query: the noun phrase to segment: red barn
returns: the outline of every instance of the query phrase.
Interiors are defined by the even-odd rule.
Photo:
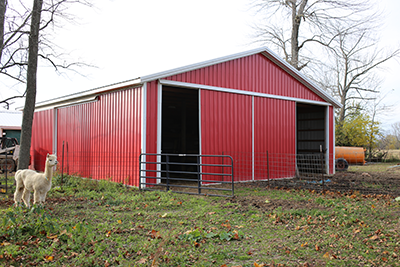
[[[235,181],[258,180],[265,179],[265,155],[268,151],[269,158],[280,158],[282,162],[275,164],[275,169],[271,174],[272,178],[290,177],[297,168],[296,155],[324,151],[325,157],[326,173],[334,173],[334,109],[342,106],[335,99],[267,48],[260,48],[167,71],[38,103],[34,117],[31,154],[35,169],[43,169],[45,155],[49,152],[57,153],[60,163],[64,154],[64,171],[96,179],[108,179],[134,186],[139,186],[139,154],[144,153],[174,153],[212,155],[231,155],[235,163]]]

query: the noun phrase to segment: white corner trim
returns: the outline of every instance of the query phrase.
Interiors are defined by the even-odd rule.
[[[158,82],[157,87],[157,155],[162,153],[161,149],[162,135],[162,84]],[[157,164],[157,178],[158,178],[156,183],[160,183],[161,181],[161,164]],[[157,157],[157,162],[161,162],[161,156],[159,155]]]
[[[147,124],[147,83],[144,83],[142,87],[142,96],[141,125],[141,153],[146,153],[146,144]],[[145,163],[142,163],[141,169],[144,170],[147,168]],[[142,156],[142,162],[146,162],[146,155]],[[146,183],[146,178],[141,178],[141,183]],[[142,171],[141,176],[146,176],[146,171]],[[147,186],[143,185],[143,189]]]

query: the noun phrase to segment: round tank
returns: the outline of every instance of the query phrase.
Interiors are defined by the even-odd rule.
[[[362,147],[335,147],[335,159],[343,158],[344,159],[350,164],[365,164],[365,149]]]

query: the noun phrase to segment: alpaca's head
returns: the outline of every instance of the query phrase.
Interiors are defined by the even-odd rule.
[[[46,164],[51,167],[55,166],[58,162],[57,161],[57,156],[52,154],[50,155],[51,154],[47,154]]]

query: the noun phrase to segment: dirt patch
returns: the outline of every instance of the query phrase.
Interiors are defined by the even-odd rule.
[[[349,172],[339,172],[332,176],[318,179],[296,179],[274,180],[270,181],[269,185],[273,188],[306,189],[320,191],[326,191],[341,192],[343,193],[356,191],[362,194],[390,195],[394,197],[400,196],[400,174],[389,172],[371,173]],[[258,186],[268,186],[267,180],[262,182],[257,182]]]
[[[246,212],[251,209],[257,209],[265,213],[269,213],[276,209],[280,207],[284,210],[291,210],[308,209],[306,210],[315,209],[326,209],[323,207],[307,201],[299,201],[279,199],[270,200],[269,199],[267,203],[265,197],[255,196],[236,196],[232,198],[228,198],[220,201],[229,203],[238,204],[237,209],[240,212]]]

